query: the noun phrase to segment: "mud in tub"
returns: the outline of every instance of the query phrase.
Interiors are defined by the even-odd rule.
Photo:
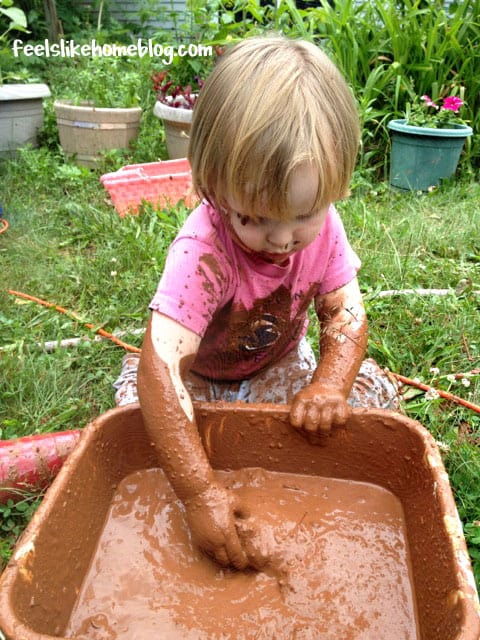
[[[10,640],[45,640],[52,638],[127,640],[329,639],[342,640],[477,640],[480,636],[480,622],[478,602],[466,548],[447,477],[433,439],[421,425],[393,412],[356,410],[345,428],[335,430],[320,446],[311,445],[288,425],[288,406],[220,404],[197,404],[196,413],[204,444],[213,465],[224,482],[250,500],[261,526],[249,540],[248,517],[245,521],[244,540],[271,558],[263,570],[241,572],[221,568],[191,545],[183,511],[156,462],[156,456],[144,430],[140,409],[135,405],[105,413],[86,428],[78,446],[60,472],[22,538],[0,580],[0,630]]]

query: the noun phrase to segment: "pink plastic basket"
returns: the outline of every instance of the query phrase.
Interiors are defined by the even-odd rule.
[[[198,200],[192,192],[191,171],[187,158],[134,165],[128,165],[115,172],[102,175],[100,180],[109,193],[115,207],[122,218],[128,213],[137,214],[142,201],[150,202],[157,206],[172,206],[182,199],[188,207],[193,207]]]

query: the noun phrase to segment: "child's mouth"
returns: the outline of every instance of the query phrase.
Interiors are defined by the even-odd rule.
[[[268,260],[275,263],[280,263],[284,262],[292,255],[292,251],[280,253],[274,253],[263,251],[259,253],[261,258]]]

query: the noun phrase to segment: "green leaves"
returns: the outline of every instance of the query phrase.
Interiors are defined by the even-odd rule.
[[[0,5],[0,18],[3,16],[7,21],[6,30],[2,33],[3,25],[5,21],[0,19],[0,41],[5,38],[7,31],[16,30],[26,32],[27,30],[27,21],[26,16],[23,10],[13,5],[13,0],[1,0]]]

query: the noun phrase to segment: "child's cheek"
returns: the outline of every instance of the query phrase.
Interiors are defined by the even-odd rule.
[[[244,242],[250,246],[253,250],[259,250],[263,249],[265,242],[264,234],[260,233],[257,229],[253,228],[247,232]]]

